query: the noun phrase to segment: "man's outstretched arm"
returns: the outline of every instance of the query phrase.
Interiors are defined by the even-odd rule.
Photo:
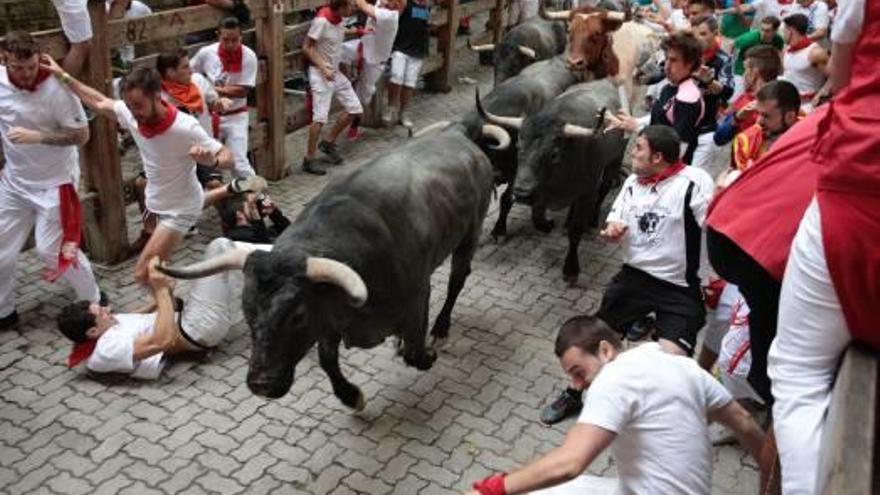
[[[82,102],[85,105],[94,111],[109,118],[115,119],[116,117],[113,107],[115,101],[95,89],[90,87],[79,81],[69,74],[53,59],[49,56],[44,54],[41,59],[41,65],[49,70],[71,90]]]

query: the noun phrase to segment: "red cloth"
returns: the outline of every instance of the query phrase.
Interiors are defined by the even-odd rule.
[[[721,42],[720,38],[716,38],[712,46],[709,47],[703,51],[702,59],[704,63],[708,63],[714,59],[721,46]]]
[[[639,184],[646,185],[655,185],[664,180],[677,174],[685,168],[684,162],[679,161],[663,170],[660,172],[649,177],[639,177],[638,180]]]
[[[755,124],[744,131],[737,133],[734,139],[733,150],[733,158],[736,169],[742,171],[751,167],[766,151],[763,129],[760,125]]]
[[[787,52],[791,53],[799,51],[809,46],[814,42],[805,36],[797,43],[791,45],[787,48]]]
[[[161,134],[173,125],[178,112],[177,108],[163,100],[162,99],[161,103],[165,109],[166,115],[164,119],[156,124],[151,125],[151,124],[138,123],[138,130],[145,138],[149,139]]]
[[[865,14],[862,32],[853,52],[850,83],[831,102],[827,113],[818,126],[818,137],[813,153],[814,160],[820,164],[817,197],[820,209],[824,247],[829,270],[850,332],[854,339],[880,350],[880,137],[877,130],[880,125],[880,71],[876,70],[880,62],[880,0],[867,0],[865,4]]]
[[[243,49],[242,45],[240,43],[237,49],[230,52],[225,49],[223,43],[218,43],[218,55],[224,71],[228,73],[239,73],[242,71]]]
[[[504,483],[504,474],[496,474],[473,484],[473,488],[482,495],[506,495],[506,491]]]
[[[58,268],[54,271],[48,271],[43,275],[47,281],[53,282],[63,274],[66,269],[72,266],[77,268],[77,254],[81,240],[82,217],[80,200],[72,183],[59,185],[60,213],[60,218],[62,229],[62,241],[59,248],[58,259]],[[68,247],[69,254],[65,255],[65,247]]]
[[[731,108],[734,114],[756,100],[755,96],[751,91],[746,91],[738,96],[736,100],[732,103]],[[737,132],[741,132],[749,128],[757,122],[757,111],[753,110],[746,113],[745,117],[743,119],[736,121]]]
[[[192,83],[188,84],[183,84],[173,81],[163,79],[161,83],[162,89],[176,101],[186,108],[190,113],[195,115],[200,114],[204,111],[204,100],[201,93],[196,85]]]
[[[21,90],[31,91],[32,92],[36,90],[42,82],[43,82],[51,76],[51,72],[47,69],[41,66],[38,70],[35,80],[31,84],[22,86],[17,84],[12,78],[9,78],[10,82],[17,88]]]
[[[707,225],[730,239],[753,258],[777,280],[782,279],[791,245],[802,217],[814,194],[819,166],[809,156],[817,134],[817,124],[827,112],[827,105],[821,107],[797,123],[777,140],[767,153],[732,184],[715,197],[709,207]]]
[[[89,339],[83,342],[74,343],[72,350],[68,357],[68,367],[73,368],[90,357],[94,351],[97,341],[96,339]]]
[[[342,21],[342,17],[328,6],[324,6],[317,12],[316,17],[324,18],[325,19],[332,24],[337,25]]]

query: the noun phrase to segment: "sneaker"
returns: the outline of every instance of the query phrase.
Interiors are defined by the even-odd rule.
[[[0,330],[6,330],[11,328],[19,322],[19,316],[17,311],[13,310],[10,314],[4,317],[0,318]]]
[[[303,160],[302,167],[304,171],[310,174],[321,176],[326,174],[326,171],[316,166],[313,159],[304,158]]]
[[[640,341],[651,336],[656,327],[656,322],[653,316],[646,316],[634,322],[625,335],[626,340],[634,342]]]
[[[109,298],[107,294],[103,291],[99,291],[99,299],[98,304],[103,307],[107,307],[109,304]]]
[[[243,178],[235,178],[227,186],[230,192],[237,193],[241,193],[246,191],[259,193],[267,189],[268,185],[265,179],[258,175],[254,175]]]
[[[399,123],[404,127],[409,128],[413,128],[413,123],[409,118],[407,113],[405,112],[400,112],[399,119]]]
[[[337,165],[343,162],[342,156],[338,153],[336,144],[331,142],[321,140],[317,148],[330,159],[330,162]]]
[[[382,122],[385,127],[389,127],[393,125],[396,120],[396,108],[389,106],[384,109],[382,117]]]
[[[567,418],[575,415],[579,413],[583,406],[580,392],[567,388],[560,396],[542,410],[540,418],[541,422],[549,426],[557,423]]]

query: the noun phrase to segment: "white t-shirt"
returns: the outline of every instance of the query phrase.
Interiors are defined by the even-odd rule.
[[[50,77],[41,83],[34,92],[18,89],[9,81],[6,66],[0,66],[0,132],[6,163],[2,173],[9,181],[19,186],[41,189],[52,188],[71,181],[79,175],[78,150],[76,146],[54,146],[39,144],[13,144],[8,138],[9,129],[16,127],[45,132],[56,132],[63,128],[82,128],[87,126],[86,116],[79,100],[54,77]]]
[[[841,2],[838,6],[831,35],[832,42],[842,44],[852,44],[857,41],[861,33],[864,20],[865,7],[864,0],[850,0],[845,2]]]
[[[203,129],[211,136],[213,135],[212,119],[210,109],[210,105],[218,99],[219,97],[213,85],[202,75],[198,73],[193,73],[191,77],[191,83],[195,85],[201,94],[204,105],[203,112],[197,115],[190,114],[194,117],[196,117]],[[179,103],[172,97],[163,91],[163,98],[170,103],[179,107]]]
[[[683,170],[655,185],[641,185],[635,173],[627,178],[610,211],[607,221],[624,223],[629,227],[624,237],[626,248],[626,264],[643,271],[659,279],[683,286],[688,286],[686,275],[689,268],[698,270],[700,266],[688,266],[687,250],[688,242],[702,242],[702,229],[708,205],[714,191],[714,181],[705,171],[697,167],[685,166]],[[691,232],[685,221],[685,207],[691,210],[699,228]],[[693,184],[689,205],[684,205],[687,189]],[[702,248],[700,259],[689,261],[703,263]]]
[[[823,0],[816,0],[808,7],[804,7],[799,4],[794,5],[788,15],[799,14],[805,15],[809,19],[808,29],[808,33],[813,33],[816,29],[828,28],[830,25],[830,18],[828,5]]]
[[[124,14],[124,18],[131,19],[146,16],[153,13],[149,6],[137,0],[132,0],[131,4]],[[135,57],[135,50],[134,45],[124,45],[118,49],[122,60],[131,63]],[[112,0],[106,0],[106,8],[109,13],[112,4]]]
[[[82,11],[87,9],[87,0],[51,0],[56,9],[59,13],[78,12]]]
[[[335,69],[340,63],[340,56],[345,34],[345,29],[342,23],[336,24],[331,23],[325,18],[321,17],[317,17],[312,20],[310,28],[307,34],[309,38],[315,41],[315,48],[319,55]]]
[[[255,87],[258,65],[256,54],[249,47],[242,45],[242,70],[237,73],[229,73],[224,70],[218,53],[219,43],[214,43],[200,49],[191,59],[190,64],[194,71],[204,74],[213,85],[237,85],[247,87]],[[233,103],[232,110],[247,106],[247,98],[231,98]]]
[[[94,351],[87,361],[87,368],[92,371],[102,373],[112,372],[127,373],[136,378],[145,379],[157,379],[164,366],[163,353],[159,353],[139,361],[133,359],[135,341],[139,336],[151,334],[155,325],[156,313],[149,314],[125,314],[113,315],[118,322],[102,334],[97,341]]]
[[[755,10],[755,16],[752,25],[755,29],[759,28],[761,22],[765,17],[772,16],[776,17],[781,21],[786,17],[794,13],[794,9],[799,6],[794,2],[788,3],[779,3],[778,0],[753,0],[750,4]],[[784,25],[780,24],[780,31]]]
[[[364,35],[362,39],[365,61],[371,64],[378,64],[384,62],[390,57],[398,26],[399,12],[396,10],[391,10],[380,7],[375,7],[376,18],[370,18],[367,23],[368,28],[372,27],[374,32]],[[311,38],[311,28],[309,34]]]
[[[587,391],[584,406],[578,421],[594,425],[617,434],[612,449],[618,472],[622,494],[710,494],[713,465],[712,449],[708,431],[707,412],[726,406],[732,399],[731,395],[692,359],[667,353],[657,343],[648,343],[622,353],[612,362],[604,366]]]
[[[122,101],[117,100],[113,105],[119,124],[130,132],[138,147],[147,180],[145,195],[146,206],[151,212],[159,214],[172,214],[200,215],[203,205],[203,190],[197,179],[194,162],[189,155],[190,148],[197,145],[216,153],[222,148],[222,144],[210,137],[195,118],[182,112],[177,113],[174,123],[163,133],[148,139],[139,132],[136,120]]]

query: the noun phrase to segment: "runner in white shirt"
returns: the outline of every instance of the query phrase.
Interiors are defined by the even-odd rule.
[[[797,89],[801,96],[802,104],[801,108],[806,113],[810,113],[813,108],[813,101],[826,82],[826,69],[829,58],[829,53],[817,43],[807,37],[808,21],[806,16],[802,14],[792,14],[783,20],[786,47],[783,56],[783,73],[780,79],[790,81]]]
[[[576,478],[607,448],[611,446],[619,479],[616,493],[635,494],[706,494],[710,492],[713,461],[707,421],[717,421],[731,430],[746,449],[757,459],[763,443],[763,432],[750,416],[711,375],[704,371],[691,359],[666,353],[658,344],[648,343],[622,353],[619,335],[599,318],[585,315],[569,319],[559,331],[554,350],[573,387],[586,392],[586,403],[577,424],[570,429],[563,445],[524,467],[507,474],[497,474],[475,484],[471,495],[487,495],[532,493],[575,494],[586,493],[576,489],[568,490],[565,483]],[[558,485],[557,490],[536,491]]]
[[[115,120],[132,135],[139,149],[147,180],[146,206],[150,213],[158,216],[158,225],[143,250],[135,268],[135,279],[143,284],[147,279],[147,263],[154,255],[167,260],[185,234],[198,221],[203,205],[203,192],[196,175],[196,163],[222,168],[232,168],[234,160],[230,150],[208,135],[195,118],[180,111],[161,99],[161,80],[155,69],[139,68],[128,74],[122,81],[121,90],[124,101],[114,100],[74,79],[70,79],[69,89],[94,111]],[[48,60],[47,67],[64,79],[70,78],[54,61]]]
[[[89,133],[84,112],[80,103],[64,89],[61,82],[40,66],[40,54],[35,40],[28,33],[12,31],[6,35],[2,52],[7,64],[0,67],[0,132],[6,163],[0,174],[0,330],[14,325],[18,319],[15,309],[14,289],[17,260],[31,230],[35,226],[36,253],[47,268],[48,279],[65,278],[74,288],[78,298],[94,302],[99,300],[99,291],[88,260],[79,248],[81,219],[79,201],[76,195],[79,179],[79,159],[77,147],[89,141]]]
[[[343,159],[336,149],[335,141],[341,132],[350,125],[356,126],[363,112],[361,103],[348,78],[339,71],[343,41],[346,33],[342,19],[352,14],[352,7],[348,0],[330,0],[328,4],[320,9],[312,22],[303,45],[303,51],[309,63],[308,72],[312,113],[312,120],[309,130],[306,154],[303,160],[303,168],[306,172],[322,176],[326,171],[317,167],[315,163],[317,149],[321,150],[333,164],[341,164]],[[322,128],[327,122],[332,100],[334,96],[342,105],[346,113],[338,119],[325,139],[321,139]]]
[[[64,69],[74,75],[79,75],[87,58],[91,46],[92,30],[91,22],[87,6],[88,0],[52,0],[58,14],[64,34],[70,44],[69,49],[63,60]]]
[[[248,89],[255,87],[258,65],[256,54],[249,47],[242,45],[241,27],[239,21],[233,16],[222,20],[218,29],[219,41],[200,49],[191,60],[193,70],[204,75],[214,86],[217,93],[222,97],[231,99],[232,107],[221,113],[219,123],[219,135],[215,136],[222,140],[232,151],[235,158],[235,165],[233,173],[236,177],[248,177],[256,174],[248,159],[249,116],[247,102]]]
[[[154,257],[148,266],[148,282],[152,292],[153,303],[141,313],[115,314],[108,308],[84,301],[67,305],[57,317],[58,329],[75,344],[67,365],[72,368],[84,360],[89,370],[100,373],[113,372],[131,374],[134,378],[157,379],[168,356],[183,352],[206,351],[216,348],[227,334],[240,305],[243,276],[240,271],[229,271],[198,279],[193,286],[182,308],[176,307],[172,292],[172,281],[157,269],[158,257]],[[225,238],[216,238],[208,245],[203,256],[207,260],[239,248],[270,250],[272,245],[237,243]]]
[[[106,6],[109,18],[119,18],[132,19],[147,16],[153,13],[151,9],[145,4],[137,0],[106,0]],[[135,57],[135,49],[134,45],[124,45],[118,49],[120,59],[125,63],[130,65],[133,61]]]
[[[385,0],[375,6],[371,5],[364,0],[356,0],[356,7],[369,17],[363,35],[360,39],[349,40],[343,43],[341,58],[341,63],[355,67],[354,74],[356,75],[355,90],[363,106],[369,103],[375,91],[377,82],[385,70],[385,62],[390,58],[392,47],[397,31],[399,15],[405,6],[405,0]]]

